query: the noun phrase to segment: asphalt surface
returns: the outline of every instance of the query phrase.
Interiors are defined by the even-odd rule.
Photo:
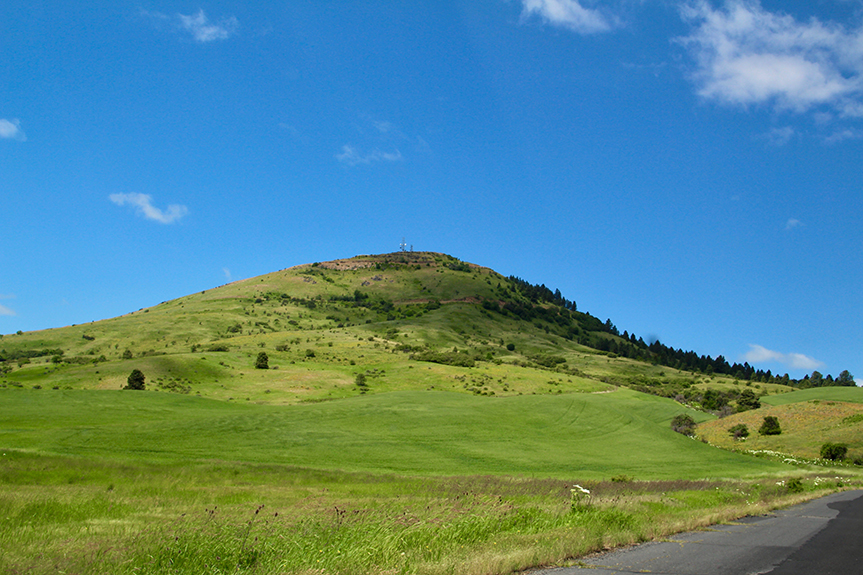
[[[643,573],[658,575],[818,575],[853,575],[863,573],[863,490],[838,493],[763,516],[749,517],[727,524],[713,526],[704,530],[679,534],[663,542],[649,543],[584,559],[580,566],[536,571],[531,575],[601,575]]]

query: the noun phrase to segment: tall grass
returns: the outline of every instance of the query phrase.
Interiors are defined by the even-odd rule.
[[[504,573],[539,565],[561,564],[568,559],[611,546],[632,543],[766,509],[837,488],[837,481],[802,480],[808,491],[794,495],[774,480],[726,481],[581,482],[593,494],[590,503],[573,503],[570,480],[479,476],[427,478],[320,471],[279,466],[224,464],[165,465],[118,463],[88,459],[40,456],[6,451],[0,487],[0,571],[4,573],[267,573]]]

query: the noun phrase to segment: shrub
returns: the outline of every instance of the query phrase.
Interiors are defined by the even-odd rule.
[[[763,418],[763,422],[759,430],[759,435],[777,435],[781,434],[781,429],[780,424],[778,420],[775,416],[767,416]]]
[[[802,481],[798,478],[791,478],[787,483],[787,488],[789,492],[795,493],[799,493],[803,491],[804,487]]]
[[[121,358],[125,360],[132,359],[133,357],[131,350],[127,349],[123,352]]]
[[[509,343],[506,345],[506,349],[509,351],[513,351],[515,350],[515,346],[513,343]]]
[[[671,424],[671,428],[676,432],[689,436],[693,436],[696,424],[693,418],[686,414],[679,414],[672,419]]]
[[[751,389],[746,389],[742,391],[737,400],[737,407],[739,412],[761,408],[760,400]]]
[[[262,351],[258,355],[255,364],[255,369],[269,369],[268,362],[268,357],[267,353]]]
[[[736,440],[746,438],[749,434],[748,428],[745,424],[741,423],[728,428],[729,434]]]
[[[128,377],[127,380],[127,385],[122,389],[131,390],[145,390],[145,377],[143,373],[138,369],[134,369]]]
[[[830,442],[822,444],[820,451],[820,456],[822,459],[826,459],[834,461],[841,461],[845,459],[847,455],[847,445],[840,443],[828,443]]]

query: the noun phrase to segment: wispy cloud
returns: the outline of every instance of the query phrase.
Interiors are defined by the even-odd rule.
[[[835,144],[843,141],[863,138],[863,131],[854,129],[847,128],[838,130],[824,138],[824,144]]]
[[[181,32],[190,34],[195,41],[201,43],[206,43],[218,40],[224,40],[234,35],[239,27],[239,21],[234,17],[227,17],[215,22],[210,21],[202,9],[195,14],[187,15],[179,13],[173,16],[158,12],[153,12],[145,10],[140,11],[141,15],[160,26],[168,25]]]
[[[201,8],[197,14],[191,15],[177,14],[182,28],[192,34],[193,38],[198,42],[203,43],[227,39],[236,32],[239,24],[235,17],[224,18],[217,23],[214,23],[209,20]]]
[[[385,152],[375,149],[370,152],[365,153],[359,151],[351,145],[344,145],[341,152],[335,156],[338,161],[349,166],[355,166],[361,164],[370,164],[380,162],[393,162],[402,160],[401,152],[397,149],[393,152]]]
[[[12,139],[20,141],[25,141],[26,137],[20,126],[20,121],[17,119],[0,119],[0,138],[5,139]]]
[[[816,369],[823,366],[823,363],[805,355],[796,353],[785,354],[771,350],[759,345],[750,344],[750,351],[744,355],[744,360],[752,364],[772,362],[777,362],[792,368],[806,370]]]
[[[0,316],[15,316],[17,315],[15,311],[1,304],[0,305]],[[15,295],[6,295],[0,294],[0,299],[14,299]]]
[[[188,212],[187,208],[182,205],[169,205],[165,211],[153,206],[151,196],[146,194],[132,193],[126,194],[113,194],[108,197],[112,202],[120,206],[129,205],[134,207],[138,213],[144,216],[145,218],[165,224],[169,224],[174,222],[185,216]]]
[[[780,128],[773,128],[762,137],[771,145],[779,147],[784,146],[789,143],[796,134],[795,128],[788,126]]]
[[[523,9],[522,18],[527,19],[533,16],[537,16],[547,23],[579,33],[586,34],[610,31],[616,24],[615,19],[602,13],[598,9],[585,7],[577,0],[522,0]]]
[[[790,16],[764,10],[757,0],[729,0],[723,9],[714,9],[707,0],[693,0],[683,5],[681,12],[684,20],[695,27],[690,35],[678,40],[690,50],[698,66],[694,78],[701,97],[732,105],[771,104],[778,109],[801,113],[816,107],[827,107],[844,116],[863,116],[863,27],[849,32],[839,24],[811,19],[807,22],[799,22]]]
[[[223,271],[223,272],[227,281],[230,282],[232,281],[232,276],[230,271],[229,268],[225,267],[224,266]]]
[[[804,226],[803,225],[803,224],[800,220],[793,218],[789,218],[791,219],[788,219],[785,225],[785,230],[790,230]]]

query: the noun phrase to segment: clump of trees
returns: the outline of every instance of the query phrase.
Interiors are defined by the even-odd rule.
[[[761,406],[759,398],[756,395],[751,389],[744,389],[737,398],[737,408],[738,412],[746,411],[760,408]]]
[[[690,415],[686,414],[679,414],[672,419],[671,423],[671,427],[673,431],[689,436],[693,436],[695,432],[696,423]]]
[[[262,350],[258,355],[256,359],[255,366],[256,369],[269,369],[268,360],[268,354]]]
[[[728,430],[730,435],[736,440],[744,439],[749,436],[749,432],[748,428],[745,424],[741,423],[733,426]]]
[[[822,444],[820,451],[820,456],[822,459],[826,459],[834,461],[841,461],[846,458],[848,449],[846,444],[838,443],[828,443],[830,442]]]
[[[138,369],[134,369],[128,377],[126,386],[122,389],[127,390],[145,390],[145,377],[143,373]]]
[[[781,435],[781,427],[778,418],[774,416],[766,416],[763,420],[762,424],[759,429],[759,435]]]
[[[355,385],[360,389],[361,393],[365,393],[368,389],[367,376],[363,373],[358,373],[355,378]]]

